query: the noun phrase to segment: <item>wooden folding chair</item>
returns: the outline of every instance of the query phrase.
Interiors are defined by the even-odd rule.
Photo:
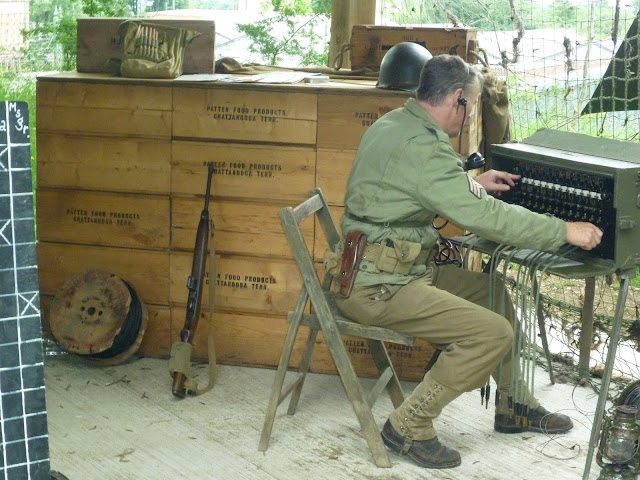
[[[340,237],[325,200],[320,189],[314,189],[309,199],[294,208],[290,207],[283,208],[279,214],[283,227],[303,280],[303,285],[295,310],[288,314],[289,327],[277,369],[258,449],[263,452],[267,450],[277,408],[290,393],[291,397],[287,414],[294,415],[310,363],[318,331],[322,331],[340,376],[347,395],[353,407],[377,466],[390,468],[391,464],[371,410],[382,391],[386,388],[395,408],[405,400],[396,371],[391,362],[384,341],[410,346],[414,344],[417,338],[380,327],[360,325],[342,316],[337,309],[333,295],[330,290],[332,275],[326,274],[322,283],[315,269],[311,254],[301,232],[300,223],[308,217],[312,221],[316,214],[331,249],[340,242]],[[366,394],[355,371],[342,339],[343,334],[367,339],[369,348],[381,376]],[[301,325],[309,327],[309,334],[295,380],[283,388],[294,344]],[[310,298],[313,314],[303,313],[308,299]]]

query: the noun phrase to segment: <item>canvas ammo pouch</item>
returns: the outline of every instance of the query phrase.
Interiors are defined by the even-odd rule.
[[[424,264],[429,256],[430,250],[422,250],[422,245],[419,243],[393,239],[388,239],[380,244],[368,244],[365,250],[364,258],[373,262],[375,266],[380,272],[404,275],[408,275],[414,264]]]
[[[200,33],[192,30],[164,25],[135,21],[126,21],[119,25],[119,31],[124,51],[120,67],[120,72],[123,77],[167,79],[172,79],[182,75],[184,51],[187,44]]]

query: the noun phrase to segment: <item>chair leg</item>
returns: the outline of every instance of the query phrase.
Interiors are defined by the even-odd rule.
[[[377,367],[380,373],[384,372],[387,368],[391,368],[393,374],[386,386],[387,391],[395,408],[398,408],[404,401],[404,394],[399,379],[391,361],[386,347],[382,341],[369,339],[368,341],[369,347]]]
[[[347,395],[351,402],[362,429],[363,436],[364,436],[372,453],[375,462],[378,467],[391,467],[391,463],[386,449],[382,441],[379,430],[377,426],[371,410],[342,340],[337,330],[323,329],[326,341],[330,349]]]
[[[277,409],[281,401],[282,389],[287,371],[293,348],[301,322],[302,312],[299,312],[291,321],[282,351],[275,377],[268,406],[266,411],[264,424],[259,444],[259,451],[265,452],[268,447]]]
[[[301,376],[292,394],[287,412],[290,416],[295,414],[300,397],[303,385],[310,367],[311,359],[317,336],[319,330],[312,328],[310,330],[308,338],[298,371],[300,376]]]

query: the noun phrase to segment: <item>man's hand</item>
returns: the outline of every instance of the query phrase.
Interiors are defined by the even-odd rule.
[[[491,169],[477,176],[475,180],[483,186],[488,192],[499,196],[503,192],[510,190],[521,177],[520,175],[513,174],[506,172]]]
[[[600,228],[590,223],[584,222],[566,222],[566,242],[579,247],[585,250],[590,250],[597,246],[601,241],[603,233]]]

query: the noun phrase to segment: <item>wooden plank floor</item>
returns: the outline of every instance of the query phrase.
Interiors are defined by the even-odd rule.
[[[465,393],[446,408],[436,424],[440,440],[461,452],[463,464],[455,469],[426,471],[397,456],[391,456],[393,467],[386,469],[376,468],[338,377],[330,375],[310,374],[305,385],[297,414],[288,417],[284,403],[279,409],[268,451],[262,454],[257,448],[269,394],[275,371],[244,367],[220,366],[217,386],[205,395],[180,400],[173,397],[166,359],[137,359],[116,367],[92,367],[70,354],[46,358],[45,379],[52,469],[64,474],[71,480],[154,480],[158,479],[273,480],[325,479],[340,480],[404,480],[422,478],[459,480],[480,479],[538,480],[551,478],[558,480],[582,478],[593,415],[598,400],[592,389],[568,384],[550,385],[545,371],[536,374],[538,397],[549,410],[561,410],[572,417],[575,427],[569,434],[553,437],[537,434],[504,435],[493,432],[493,410],[481,408],[479,392]],[[374,408],[375,419],[381,427],[391,409],[391,401],[384,395]],[[194,368],[203,382],[206,377],[206,366]],[[596,479],[600,469],[594,462],[590,478]],[[405,383],[405,391],[412,389],[415,384]]]

